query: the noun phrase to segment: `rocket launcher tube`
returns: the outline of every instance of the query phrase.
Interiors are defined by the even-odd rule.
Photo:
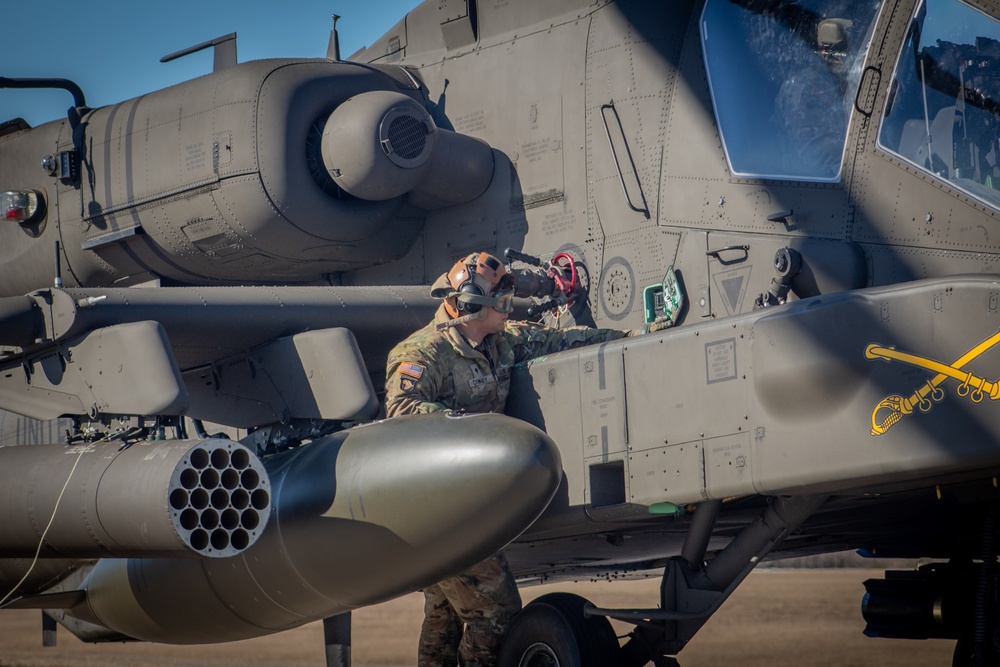
[[[141,442],[122,449],[120,443],[103,442],[76,446],[49,445],[0,447],[0,531],[4,536],[0,558],[32,557],[42,541],[41,557],[93,558],[98,557],[172,557],[195,556],[219,558],[237,555],[253,544],[262,533],[271,512],[270,480],[259,458],[240,444],[223,439]],[[58,501],[64,483],[67,488]]]
[[[527,423],[499,414],[455,415],[443,412],[394,418],[351,428],[267,458],[267,466],[273,481],[273,515],[263,537],[241,557],[227,560],[155,559],[101,559],[85,581],[86,603],[68,610],[71,615],[109,628],[111,632],[143,640],[180,644],[232,641],[281,631],[420,589],[482,560],[514,539],[540,515],[558,489],[563,474],[559,450],[547,435]]]

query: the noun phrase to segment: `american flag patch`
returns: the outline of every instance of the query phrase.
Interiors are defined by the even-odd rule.
[[[411,362],[404,362],[399,365],[398,371],[403,374],[418,379],[422,376],[424,369],[422,366]]]

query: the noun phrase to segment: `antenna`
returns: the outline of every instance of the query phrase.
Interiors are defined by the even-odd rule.
[[[237,34],[234,32],[167,55],[160,59],[161,64],[211,47],[214,51],[214,57],[213,72],[218,72],[224,69],[235,66],[237,62],[236,40]]]
[[[327,53],[327,59],[337,61],[341,61],[340,47],[339,42],[339,35],[336,26],[337,22],[341,17],[335,14],[332,14],[333,28],[332,26]]]

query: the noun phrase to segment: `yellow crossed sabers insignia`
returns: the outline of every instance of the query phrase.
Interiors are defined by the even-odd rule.
[[[935,376],[907,398],[897,394],[887,396],[873,409],[871,435],[880,436],[905,416],[911,414],[915,406],[925,413],[933,407],[932,400],[939,403],[944,397],[944,391],[939,387],[948,377],[962,382],[956,391],[962,398],[967,396],[975,403],[981,402],[987,394],[991,400],[1000,399],[1000,383],[987,381],[961,368],[1000,342],[1000,331],[975,346],[950,365],[916,355],[900,352],[891,347],[885,347],[871,343],[864,352],[867,359],[895,360],[935,372]]]

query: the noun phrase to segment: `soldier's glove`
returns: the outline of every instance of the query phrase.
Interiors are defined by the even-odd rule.
[[[672,327],[674,323],[669,316],[661,315],[654,319],[654,321],[646,324],[643,329],[643,333],[651,333]]]

